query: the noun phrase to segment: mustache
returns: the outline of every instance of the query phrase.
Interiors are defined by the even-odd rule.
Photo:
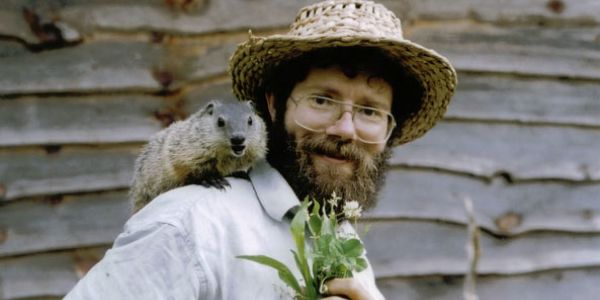
[[[301,138],[298,142],[298,150],[306,152],[319,154],[350,161],[359,161],[363,160],[367,157],[369,157],[369,153],[364,149],[357,145],[351,142],[343,140],[337,137],[325,136],[312,136]]]

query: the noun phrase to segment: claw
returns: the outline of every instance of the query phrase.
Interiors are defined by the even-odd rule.
[[[209,176],[206,178],[204,178],[198,182],[201,185],[205,187],[214,187],[220,190],[224,190],[225,188],[230,187],[229,183],[226,179],[222,177],[217,177]]]

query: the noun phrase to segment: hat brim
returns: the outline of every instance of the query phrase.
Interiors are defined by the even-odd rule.
[[[391,145],[395,146],[409,142],[423,135],[434,126],[437,121],[443,117],[451,98],[454,93],[457,82],[456,72],[447,59],[434,51],[407,40],[386,39],[363,36],[347,36],[333,37],[329,36],[315,37],[303,37],[284,35],[275,35],[267,38],[253,37],[239,46],[230,59],[229,64],[229,71],[232,77],[233,92],[238,99],[260,101],[264,101],[264,78],[267,73],[283,62],[300,56],[305,53],[321,48],[358,46],[363,47],[375,47],[385,50],[391,59],[398,62],[406,72],[413,75],[423,89],[422,103],[421,108],[402,123],[402,128],[396,135],[391,137]]]

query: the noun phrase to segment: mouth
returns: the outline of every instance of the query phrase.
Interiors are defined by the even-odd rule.
[[[231,147],[232,153],[234,156],[239,157],[243,155],[245,151],[246,147],[245,145],[232,145]]]
[[[350,163],[351,161],[344,159],[334,157],[323,155],[316,154],[316,156],[333,164],[341,164]]]
[[[352,161],[355,160],[351,157],[347,155],[345,155],[337,151],[328,151],[324,149],[315,149],[314,148],[313,153],[317,155],[329,158],[336,160],[345,161]]]
[[[327,161],[334,164],[338,164],[351,163],[354,161],[352,158],[342,155],[338,153],[334,153],[323,151],[316,151],[312,153],[317,157]]]

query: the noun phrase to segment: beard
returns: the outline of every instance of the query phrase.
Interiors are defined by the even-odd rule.
[[[281,173],[301,200],[307,197],[318,200],[321,205],[335,193],[343,199],[341,204],[336,207],[337,213],[341,212],[344,202],[353,200],[358,202],[365,211],[376,205],[378,192],[383,184],[388,166],[388,161],[391,155],[391,150],[388,145],[381,153],[373,154],[355,143],[321,133],[308,134],[297,139],[286,133],[283,124],[275,124],[270,132],[267,161]],[[339,167],[328,167],[321,164],[315,164],[314,155],[323,155],[351,162],[351,173]]]

